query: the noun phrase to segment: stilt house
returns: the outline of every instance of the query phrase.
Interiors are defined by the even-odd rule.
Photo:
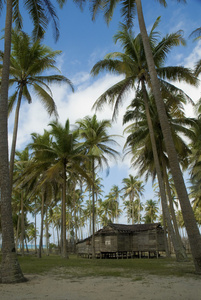
[[[151,224],[138,224],[134,225],[116,224],[110,224],[97,231],[95,234],[95,252],[97,258],[126,258],[141,257],[145,255],[158,257],[159,253],[165,251],[164,235],[164,231],[160,223],[155,223]],[[92,236],[78,242],[76,246],[77,252],[78,255],[91,258],[92,254]]]

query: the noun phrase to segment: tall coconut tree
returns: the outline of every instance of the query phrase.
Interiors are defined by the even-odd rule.
[[[122,192],[123,190],[124,192],[123,194],[124,202],[127,197],[129,198],[128,202],[125,202],[127,208],[129,219],[131,219],[133,225],[135,221],[135,203],[134,201],[140,198],[141,195],[142,197],[144,190],[144,186],[142,181],[140,181],[138,176],[134,176],[130,174],[128,178],[124,178],[122,182],[123,184]],[[137,209],[137,213],[139,210],[140,209]]]
[[[14,240],[12,219],[11,200],[11,191],[9,173],[8,150],[8,126],[7,122],[8,110],[8,88],[9,72],[10,60],[11,38],[11,33],[13,14],[12,15],[13,1],[9,0],[6,3],[5,37],[4,48],[4,54],[2,76],[0,94],[0,104],[1,108],[0,113],[0,172],[1,198],[1,210],[2,216],[1,220],[2,232],[2,254],[1,271],[0,275],[2,282],[9,283],[20,282],[25,280],[18,262],[15,249]],[[45,4],[45,2],[37,7],[35,2],[29,3],[27,1],[27,7],[34,20],[36,30],[37,25],[47,24],[48,20],[46,17],[44,20],[45,13],[45,9],[41,10],[44,5],[50,7],[50,5]],[[48,10],[54,19],[54,8],[52,11]],[[18,2],[15,2],[16,6],[16,10],[13,11],[18,12]]]
[[[132,165],[137,166],[139,170],[139,174],[145,174],[145,178],[148,179],[149,175],[155,179],[156,173],[160,184],[159,178],[162,182],[163,191],[159,185],[160,189],[161,199],[164,217],[165,220],[167,220],[168,230],[172,239],[177,259],[186,258],[182,243],[180,243],[180,237],[178,233],[174,218],[174,211],[172,203],[172,199],[169,182],[167,175],[167,168],[169,168],[169,163],[167,158],[162,134],[157,115],[155,112],[155,102],[150,97],[149,104],[150,115],[149,117],[152,121],[154,136],[154,147],[151,138],[150,131],[148,126],[147,113],[145,113],[144,102],[139,94],[133,101],[124,117],[124,122],[135,121],[124,131],[129,134],[126,142],[126,146],[128,153],[132,153]],[[185,100],[180,97],[180,107],[175,107],[174,103],[170,106],[170,101],[165,99],[169,121],[177,150],[181,162],[184,166],[188,161],[187,157],[190,152],[188,147],[181,137],[181,133],[186,135],[191,136],[192,132],[187,127],[192,123],[190,119],[185,118],[182,112],[182,107],[181,103]],[[170,217],[167,201],[166,192],[168,195],[172,216],[174,223],[174,228],[173,228]],[[157,158],[154,154],[154,148],[157,154]],[[159,166],[159,171],[158,173],[156,162]],[[161,193],[161,189],[164,194]],[[160,174],[161,180],[159,177]]]
[[[62,184],[62,224],[63,228],[62,245],[62,257],[67,258],[66,230],[66,206],[67,184],[67,176],[72,172],[76,172],[83,176],[89,180],[89,178],[86,173],[83,169],[81,165],[83,161],[84,157],[83,152],[83,146],[78,143],[78,132],[70,130],[70,123],[68,119],[64,125],[64,126],[56,121],[49,124],[51,127],[50,134],[53,140],[50,145],[33,144],[34,151],[39,151],[41,154],[41,161],[49,162],[49,166],[46,172],[46,179],[51,180],[56,177]]]
[[[113,198],[116,204],[116,207],[115,220],[116,218],[115,222],[118,223],[118,218],[121,212],[119,208],[119,202],[121,193],[121,189],[118,187],[119,186],[114,184],[111,188],[111,190],[110,190],[113,196]]]
[[[57,74],[47,75],[47,71],[52,71],[60,72],[56,66],[56,59],[61,53],[61,51],[54,51],[50,48],[41,44],[40,40],[34,41],[25,33],[13,30],[12,35],[12,48],[10,60],[10,73],[9,86],[16,87],[13,94],[9,98],[8,114],[10,114],[15,104],[16,104],[14,128],[13,131],[13,137],[10,158],[10,173],[11,187],[12,189],[14,159],[16,146],[19,116],[22,99],[25,99],[29,104],[33,102],[32,94],[38,96],[50,116],[53,112],[57,117],[57,112],[56,107],[50,87],[51,84],[58,84],[64,83],[69,85],[73,89],[71,82],[65,76]],[[4,67],[1,63],[0,68]],[[3,60],[3,53],[1,53],[2,57]]]
[[[21,178],[18,179],[19,184],[22,188],[26,187],[26,190],[30,198],[35,198],[34,204],[35,208],[35,215],[37,206],[36,203],[36,196],[40,203],[39,209],[41,213],[41,223],[40,238],[39,245],[38,256],[40,259],[42,254],[43,236],[43,231],[44,217],[47,212],[49,204],[53,197],[54,191],[54,180],[46,180],[46,174],[47,170],[51,163],[47,160],[42,162],[41,154],[38,150],[37,154],[33,146],[32,148],[30,143],[29,148],[31,148],[32,155],[30,160],[25,165]],[[49,134],[46,130],[43,135],[32,134],[33,145],[41,144],[46,146],[51,144],[51,139]]]
[[[105,18],[108,23],[111,21],[113,13],[117,3],[121,3],[121,13],[129,26],[131,26],[136,12],[137,11],[139,25],[142,36],[143,43],[152,85],[153,92],[155,99],[160,122],[164,138],[165,144],[172,173],[180,203],[191,247],[196,272],[201,274],[201,237],[194,216],[183,177],[178,160],[178,159],[167,118],[166,112],[161,93],[159,80],[158,79],[154,61],[152,51],[147,32],[144,19],[141,0],[133,0],[123,1],[119,0],[113,1],[101,0],[103,1],[93,1],[92,7],[93,13],[93,20],[99,10],[104,11]],[[165,7],[168,3],[164,0],[158,0]],[[184,0],[178,0],[178,2],[187,2]]]
[[[132,34],[125,25],[122,25],[122,29],[115,36],[115,41],[120,41],[124,49],[124,53],[118,52],[109,54],[104,60],[97,63],[91,71],[96,75],[100,70],[105,69],[115,72],[119,74],[124,74],[125,78],[102,94],[96,102],[95,104],[97,107],[102,106],[103,103],[107,101],[113,103],[114,107],[114,117],[116,111],[118,111],[119,103],[123,100],[123,96],[127,90],[133,87],[134,83],[138,82],[138,89],[142,90],[143,97],[148,124],[152,146],[154,150],[154,157],[160,188],[160,190],[164,205],[166,206],[166,196],[165,189],[160,168],[160,165],[157,154],[157,149],[155,143],[154,132],[149,110],[149,100],[147,94],[147,87],[152,87],[146,60],[141,34],[139,34],[135,39]],[[164,95],[168,96],[176,100],[176,98],[172,96],[175,91],[180,93],[188,99],[188,96],[171,84],[171,85],[163,79],[166,78],[175,80],[176,78],[180,80],[182,74],[186,81],[190,83],[196,83],[196,79],[191,71],[182,67],[164,67],[163,64],[167,54],[173,46],[180,44],[183,41],[179,32],[169,35],[168,35],[158,42],[159,33],[155,31],[160,19],[158,18],[153,26],[149,36],[151,46],[157,68],[157,71],[160,77],[160,85]],[[168,214],[168,208],[166,207],[166,214]]]
[[[145,223],[152,223],[157,220],[158,216],[158,213],[159,209],[156,201],[154,201],[151,199],[149,200],[147,200],[145,204],[145,215],[144,217]]]
[[[83,145],[85,148],[87,157],[89,157],[91,163],[90,167],[92,175],[92,205],[93,209],[92,218],[92,255],[95,259],[95,240],[94,236],[95,232],[95,173],[95,169],[98,167],[103,167],[104,163],[109,168],[108,159],[113,158],[119,153],[115,149],[110,146],[117,145],[117,143],[114,139],[115,135],[110,135],[106,132],[111,126],[111,121],[107,120],[98,121],[96,115],[91,116],[93,117],[87,116],[83,119],[79,120],[76,122],[78,126],[79,130],[79,134],[82,139],[84,139]]]
[[[28,205],[29,199],[27,196],[27,190],[25,187],[21,188],[18,187],[20,186],[16,186],[16,190],[18,190],[20,194],[20,199],[21,205],[20,203],[21,213],[21,242],[22,254],[24,257],[24,243],[25,233],[25,229],[24,225],[25,225],[26,214],[28,206],[30,203]],[[20,179],[23,175],[23,172],[26,164],[29,160],[29,154],[28,147],[27,147],[22,151],[16,151],[15,170],[15,172],[16,184],[19,177]]]
[[[19,30],[22,26],[22,17],[20,13],[19,1],[14,1],[8,0],[6,3],[5,36],[4,43],[4,55],[2,76],[0,94],[0,104],[1,108],[0,113],[0,174],[1,196],[1,210],[3,217],[1,218],[2,234],[2,254],[3,252],[1,267],[1,280],[6,283],[16,282],[25,280],[18,262],[14,245],[14,238],[12,222],[11,193],[9,174],[8,147],[8,125],[7,121],[8,111],[8,87],[9,75],[10,61],[11,41],[12,21],[15,20]],[[53,22],[55,33],[55,38],[58,39],[59,32],[58,29],[58,21],[54,6],[52,5],[51,1],[34,1],[30,0],[24,2],[27,11],[33,22],[34,26],[33,34],[36,39],[43,36],[46,30],[46,27],[51,19]],[[74,0],[81,8],[84,0]],[[61,8],[65,1],[57,1]],[[2,7],[3,1],[1,1],[0,10]]]

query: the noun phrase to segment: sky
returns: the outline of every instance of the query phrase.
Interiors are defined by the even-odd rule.
[[[72,125],[79,119],[88,115],[92,116],[95,112],[91,110],[94,102],[103,92],[119,80],[120,77],[105,72],[94,78],[90,75],[90,71],[95,63],[104,58],[107,53],[120,50],[119,45],[114,45],[113,38],[119,27],[119,22],[122,21],[118,7],[109,26],[107,26],[102,15],[98,15],[96,21],[92,23],[91,14],[87,6],[81,11],[73,1],[68,0],[61,11],[54,1],[60,25],[60,37],[56,44],[55,42],[51,25],[49,26],[43,43],[55,50],[61,50],[62,52],[57,62],[57,66],[65,76],[71,80],[75,89],[74,93],[66,86],[51,86],[59,115],[59,120],[63,125],[67,118]],[[201,0],[187,0],[187,4],[178,3],[173,0],[167,0],[168,7],[161,6],[158,1],[153,1],[142,0],[142,4],[145,18],[145,22],[148,30],[151,28],[157,17],[161,16],[161,21],[158,29],[163,35],[181,30],[187,42],[186,47],[180,46],[175,48],[168,57],[166,65],[181,65],[193,68],[195,64],[201,57],[201,43],[197,41],[195,42],[189,36],[192,31],[201,26],[200,20],[201,4]],[[17,144],[17,149],[22,150],[30,141],[30,135],[32,132],[43,133],[44,129],[48,129],[48,125],[52,119],[48,115],[38,99],[34,96],[32,104],[23,103],[21,108]],[[104,172],[100,175],[103,179],[104,190],[106,195],[114,184],[122,188],[122,179],[132,174],[133,176],[137,175],[137,170],[130,168],[130,161],[128,158],[123,161],[119,158],[118,163],[114,161],[110,161],[110,174],[106,177]],[[131,98],[132,94],[125,99],[124,105],[121,108],[116,122],[114,122],[112,128],[109,133],[114,134],[123,135],[122,118]],[[195,102],[200,98],[201,88],[194,88],[181,83],[176,84],[183,89]],[[151,179],[145,185],[145,190],[142,202],[150,199],[154,199],[154,194]],[[102,112],[97,113],[98,119],[111,119],[112,115],[112,111],[109,106],[105,106]],[[30,33],[32,28],[28,15],[24,12],[23,16],[24,22],[24,31]],[[9,119],[9,145],[11,141],[14,117],[13,113]],[[2,30],[4,26],[5,7],[0,17],[0,26]],[[121,152],[125,141],[125,136],[118,139],[120,146],[118,150]],[[139,32],[137,16],[136,17],[133,30],[137,35]],[[186,110],[188,117],[193,114],[192,108],[189,105]],[[0,44],[0,49],[3,50],[3,42],[1,39]],[[123,217],[122,222],[126,223],[125,217]]]

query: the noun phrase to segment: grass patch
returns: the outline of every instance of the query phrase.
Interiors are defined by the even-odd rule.
[[[143,279],[146,275],[171,276],[194,276],[194,268],[192,260],[183,263],[177,262],[173,259],[160,258],[158,259],[114,259],[88,259],[80,258],[75,255],[71,255],[69,259],[64,259],[59,256],[54,255],[46,256],[45,255],[40,259],[32,255],[28,255],[23,257],[18,256],[19,261],[23,274],[36,274],[53,273],[51,274],[67,278],[75,278],[96,276],[109,277],[109,276],[118,277],[130,278],[135,281]]]
[[[137,276],[135,277],[131,280],[135,282],[136,281],[140,281],[144,280],[144,277],[142,276]]]

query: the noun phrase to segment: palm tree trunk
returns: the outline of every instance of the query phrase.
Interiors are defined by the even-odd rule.
[[[12,4],[13,4],[11,0],[7,0],[6,10],[6,14],[4,46],[4,54],[2,76],[1,82],[0,99],[0,165],[1,209],[1,217],[2,239],[2,256],[0,276],[0,281],[3,283],[9,283],[20,282],[24,281],[24,277],[21,270],[17,257],[14,240],[14,235],[12,215],[11,200],[11,193],[9,173],[8,150],[8,125],[7,121],[8,111],[8,83],[9,77],[10,59],[11,39],[12,17]]]
[[[46,255],[49,256],[49,231],[48,216],[48,205],[46,208],[46,225],[45,223],[46,227]]]
[[[44,209],[45,197],[45,193],[43,190],[42,196],[41,211],[41,226],[40,239],[38,253],[38,258],[41,258],[42,257],[42,253],[43,239],[43,229],[44,213]]]
[[[95,258],[95,171],[94,160],[92,157],[92,258]]]
[[[62,203],[63,219],[63,225],[62,223],[63,229],[63,239],[62,256],[64,258],[68,258],[67,251],[66,234],[66,164],[64,161],[63,170],[63,188],[62,193],[63,191],[62,199]]]
[[[19,234],[20,220],[20,212],[19,212],[17,224],[17,228],[16,235],[15,246],[17,252],[18,246],[18,242]]]
[[[163,209],[162,211],[163,219],[164,235],[164,241],[165,247],[166,257],[171,257],[168,244],[167,233],[167,228],[165,215]]]
[[[20,87],[19,96],[18,95],[18,100],[15,113],[15,119],[13,132],[13,136],[11,149],[10,160],[10,167],[9,172],[10,176],[11,188],[11,193],[12,191],[13,182],[13,178],[14,160],[16,147],[17,135],[19,119],[19,114],[21,102],[22,97],[23,87]]]
[[[173,205],[173,201],[170,189],[166,168],[163,161],[162,160],[163,166],[163,171],[166,184],[166,188],[168,196],[170,209],[171,214],[174,227],[175,231],[176,237],[181,248],[183,248],[184,255],[186,256],[186,260],[187,258],[186,252],[181,239],[179,232],[177,223],[174,209]]]
[[[24,226],[24,209],[23,196],[23,192],[21,192],[21,238],[22,252],[22,256],[24,256],[24,231],[25,233]]]
[[[63,203],[62,205],[63,201],[61,204],[61,225],[60,240],[60,249],[61,255],[62,257],[63,245]],[[61,188],[62,188],[62,196],[63,194],[63,184]]]
[[[140,198],[139,200],[138,213],[138,224],[140,224],[141,214],[141,207]]]
[[[172,225],[168,208],[165,187],[162,176],[160,163],[159,160],[158,153],[156,145],[153,127],[151,118],[149,110],[148,99],[147,93],[144,81],[142,79],[142,86],[143,98],[145,106],[145,109],[147,120],[149,131],[151,142],[153,154],[155,166],[158,180],[160,192],[162,205],[162,209],[164,212],[165,218],[167,222],[168,230],[171,236],[171,238],[174,248],[177,261],[181,261],[186,260],[186,257],[183,252],[183,249],[180,248]]]
[[[37,252],[37,225],[36,210],[36,196],[35,198],[35,211],[34,215],[35,219],[35,238],[34,236],[35,244],[35,255]]]
[[[163,101],[160,90],[160,86],[155,67],[152,53],[142,11],[141,0],[136,0],[137,11],[140,30],[143,42],[146,58],[151,79],[153,92],[155,99],[160,122],[162,131],[169,160],[172,174],[175,185],[179,199],[182,212],[185,224],[189,239],[196,272],[201,274],[201,238],[189,199],[184,181],[178,160],[177,155],[171,133]]]

